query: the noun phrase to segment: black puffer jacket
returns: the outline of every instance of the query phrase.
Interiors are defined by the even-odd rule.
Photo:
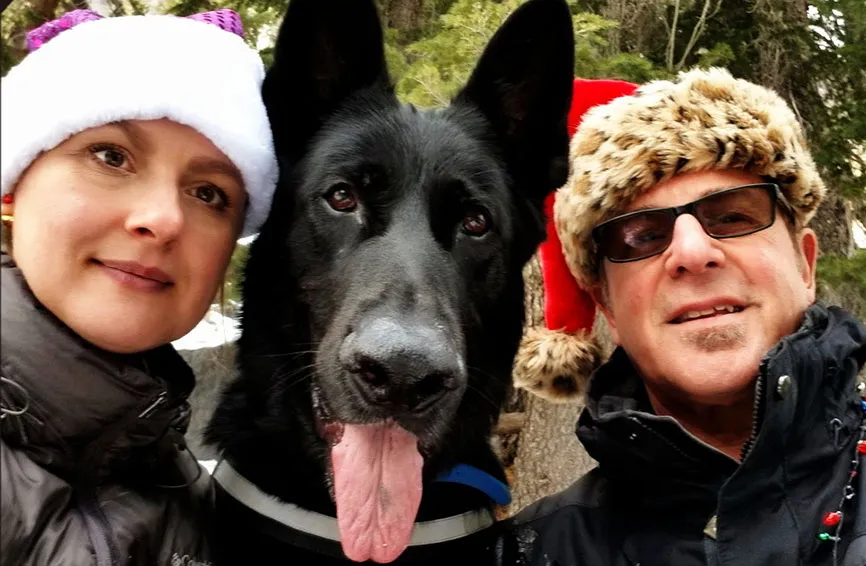
[[[190,417],[186,398],[193,386],[192,372],[170,345],[137,356],[121,356],[98,350],[78,337],[35,301],[17,268],[4,255],[2,267],[2,318],[0,455],[0,562],[5,566],[79,566],[94,565],[203,566],[210,563],[205,535],[211,515],[212,493],[209,475],[183,447],[183,433]]]
[[[866,463],[856,447],[864,414],[856,387],[857,374],[866,359],[866,328],[843,310],[815,305],[808,310],[800,331],[782,340],[763,360],[757,386],[756,431],[742,465],[684,431],[673,419],[652,414],[646,392],[622,349],[592,377],[587,407],[578,422],[578,437],[600,465],[565,491],[531,505],[506,525],[508,534],[502,542],[505,563],[553,566],[727,566],[866,565]],[[855,457],[862,472],[853,480],[854,497],[845,503],[841,537],[834,551],[834,542],[818,540],[824,515],[839,508]]]

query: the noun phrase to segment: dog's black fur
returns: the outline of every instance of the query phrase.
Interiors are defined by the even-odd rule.
[[[328,449],[313,409],[314,389],[338,421],[360,423],[393,419],[417,436],[424,459],[424,490],[417,520],[440,518],[491,505],[486,495],[460,484],[428,482],[433,476],[457,463],[468,463],[504,480],[504,473],[488,441],[505,396],[524,317],[522,269],[544,236],[543,199],[566,179],[568,138],[565,124],[571,96],[574,49],[570,16],[565,0],[532,0],[518,9],[492,40],[466,86],[447,109],[423,110],[400,104],[394,96],[385,65],[382,33],[373,0],[292,0],[283,24],[263,90],[282,171],[271,213],[251,249],[245,273],[242,333],[239,343],[239,377],[226,388],[205,435],[246,478],[282,500],[333,516]],[[341,562],[280,543],[223,494],[218,498],[218,562],[237,564],[325,564]],[[469,539],[432,547],[409,548],[396,563],[442,564],[451,559],[491,561],[487,540]]]

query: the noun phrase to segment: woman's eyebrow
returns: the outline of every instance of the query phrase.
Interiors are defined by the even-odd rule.
[[[241,188],[245,187],[242,175],[239,171],[233,164],[222,159],[218,159],[209,157],[196,157],[191,160],[188,166],[188,171],[193,174],[199,174],[216,173],[225,175],[231,177]]]
[[[153,144],[146,131],[131,121],[125,120],[121,120],[119,121],[110,123],[105,126],[118,128],[123,131],[133,144],[143,151],[151,151],[153,148]]]

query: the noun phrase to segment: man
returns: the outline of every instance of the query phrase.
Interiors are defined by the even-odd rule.
[[[518,374],[531,373],[524,386],[553,398],[587,389],[586,407],[578,422],[578,437],[599,466],[563,492],[535,503],[509,522],[502,546],[505,562],[567,566],[816,565],[866,565],[866,491],[864,407],[856,377],[866,358],[866,328],[845,311],[815,303],[816,234],[806,226],[826,193],[795,116],[783,100],[767,89],[732,77],[726,70],[712,69],[684,73],[674,81],[656,81],[586,112],[571,144],[571,179],[557,194],[554,214],[563,271],[549,249],[542,250],[548,317],[559,321],[546,332],[528,334],[517,360]],[[595,360],[591,340],[578,330],[591,328],[592,316],[561,303],[569,284],[551,278],[565,270],[590,295],[607,320],[616,351],[592,376],[587,387],[566,374]],[[576,90],[574,105],[588,98]],[[573,310],[581,320],[566,320]]]

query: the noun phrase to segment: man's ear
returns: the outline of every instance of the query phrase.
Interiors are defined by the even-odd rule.
[[[816,233],[810,228],[803,228],[798,235],[799,252],[802,260],[800,263],[801,276],[806,286],[810,304],[816,301],[816,269],[818,252],[819,248]]]
[[[610,336],[613,344],[617,346],[621,345],[614,315],[611,307],[609,294],[606,285],[602,275],[602,280],[591,288],[589,292],[596,304],[598,309],[606,319]]]

